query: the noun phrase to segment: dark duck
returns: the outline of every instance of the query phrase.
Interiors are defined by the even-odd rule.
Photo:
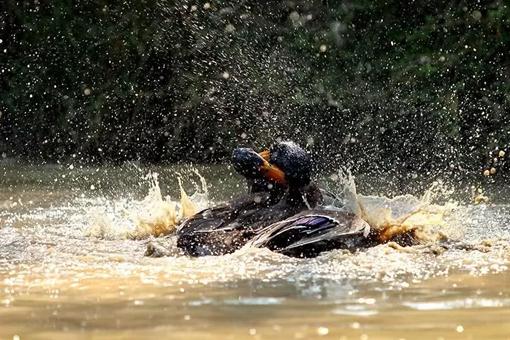
[[[373,246],[383,242],[380,232],[373,231],[368,224],[356,215],[338,209],[328,208],[323,205],[324,197],[330,195],[322,190],[311,180],[312,170],[312,162],[309,155],[294,142],[279,142],[269,149],[258,153],[248,148],[239,148],[233,151],[232,163],[237,172],[247,179],[250,189],[248,194],[222,205],[201,211],[181,224],[177,232],[177,246],[187,254],[193,256],[220,255],[231,253],[248,244],[254,247],[265,247],[288,256],[303,257],[312,257],[331,249],[346,249],[353,250]],[[412,234],[392,238],[384,237],[384,241],[394,240],[406,246],[414,241]]]

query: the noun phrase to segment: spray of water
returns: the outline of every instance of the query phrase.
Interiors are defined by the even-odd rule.
[[[453,191],[440,182],[434,182],[419,198],[409,194],[391,197],[379,196],[366,196],[358,193],[355,182],[355,177],[347,170],[341,170],[335,175],[336,183],[334,190],[345,210],[353,213],[365,220],[373,228],[380,230],[382,241],[388,240],[397,235],[413,230],[417,236],[424,240],[432,240],[446,238],[458,238],[461,234],[461,229],[455,216],[459,214],[459,206],[456,202],[449,200]]]
[[[146,196],[141,200],[108,201],[106,206],[93,210],[90,214],[92,223],[85,231],[86,236],[108,239],[120,239],[124,238],[135,239],[143,239],[152,236],[162,236],[174,232],[176,227],[186,218],[193,215],[208,206],[208,194],[206,181],[195,169],[194,173],[200,178],[200,187],[196,187],[196,192],[189,196],[183,188],[182,176],[176,175],[180,191],[180,197],[176,200],[169,196],[163,196],[158,179],[158,173],[150,173],[143,179],[149,183],[149,190]]]

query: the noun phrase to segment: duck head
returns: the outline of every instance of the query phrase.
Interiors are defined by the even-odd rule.
[[[304,196],[314,207],[321,199],[319,190],[315,185],[311,185],[312,166],[312,162],[309,154],[295,143],[289,141],[276,143],[270,148],[258,153],[252,149],[248,148],[238,148],[233,151],[232,159],[232,163],[237,172],[247,178],[252,186],[252,191],[269,191],[277,197],[281,198],[285,193],[290,203],[302,202]]]

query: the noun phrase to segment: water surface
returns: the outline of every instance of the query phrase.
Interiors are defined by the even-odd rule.
[[[243,249],[228,256],[193,259],[178,255],[162,258],[144,257],[148,239],[133,239],[127,231],[135,227],[140,213],[147,219],[147,196],[155,183],[143,178],[149,171],[135,166],[88,168],[67,165],[39,166],[3,164],[1,169],[0,198],[0,339],[139,338],[235,339],[250,338],[441,339],[510,338],[510,208],[500,196],[497,204],[479,205],[461,204],[457,209],[455,227],[461,242],[446,249],[433,242],[406,249],[384,245],[354,254],[340,250],[327,253],[313,259],[295,259],[258,249]],[[241,180],[224,167],[209,166],[198,169],[208,183],[208,204],[223,201],[244,190]],[[201,191],[200,179],[187,167],[159,167],[150,170],[159,173],[158,188],[176,202],[180,197],[176,171],[181,174],[186,192]],[[90,228],[100,222],[107,232],[93,233]]]

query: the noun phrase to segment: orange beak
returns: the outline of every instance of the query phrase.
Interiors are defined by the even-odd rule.
[[[270,159],[270,152],[269,150],[265,150],[259,153],[259,155],[264,159],[267,161],[271,160]]]
[[[279,168],[275,165],[269,163],[270,156],[270,152],[267,150],[260,152],[259,154],[263,160],[263,164],[259,168],[261,172],[266,179],[277,183],[286,187],[287,183],[286,177],[284,171]]]

